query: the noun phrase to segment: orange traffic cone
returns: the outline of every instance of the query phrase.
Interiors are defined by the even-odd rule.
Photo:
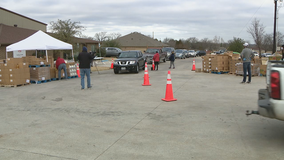
[[[109,68],[113,69],[113,62],[114,64],[113,59],[112,60],[111,67]]]
[[[163,101],[167,101],[167,102],[171,101],[175,101],[178,100],[174,98],[173,95],[172,85],[170,71],[168,71],[167,82],[166,91],[165,98],[162,98]]]
[[[141,85],[144,86],[151,86],[151,84],[149,82],[149,77],[147,65],[147,62],[145,62],[145,66],[144,79],[144,84]]]
[[[155,67],[154,60],[152,60],[152,70],[155,70]]]
[[[193,58],[193,62],[192,71],[195,71],[195,60]]]
[[[80,79],[81,76],[80,75],[79,64],[77,64],[77,74]]]

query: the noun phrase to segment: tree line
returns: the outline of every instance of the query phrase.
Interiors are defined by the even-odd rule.
[[[54,37],[68,43],[74,44],[71,37],[77,37],[95,40],[101,43],[101,47],[120,47],[120,44],[116,40],[121,37],[121,33],[114,33],[100,32],[96,33],[93,37],[82,35],[82,31],[86,28],[79,23],[81,22],[73,22],[69,19],[70,20],[61,20],[57,19],[59,20],[55,22],[54,21],[50,22],[50,29]],[[216,36],[212,39],[207,38],[199,39],[195,37],[191,37],[186,39],[182,39],[176,40],[172,38],[165,38],[162,42],[169,45],[171,47],[183,49],[204,50],[216,51],[221,49],[225,49],[236,52],[241,52],[243,48],[243,43],[247,42],[251,44],[248,40],[246,40],[237,37],[233,37],[233,39],[226,42],[220,36]],[[251,25],[247,28],[247,32],[249,33],[253,40],[254,46],[258,49],[259,55],[263,49],[265,52],[273,50],[273,33],[269,34],[265,33],[265,25],[261,24],[259,20],[255,18],[251,23]],[[284,44],[284,37],[281,32],[277,32],[277,46],[280,46]]]

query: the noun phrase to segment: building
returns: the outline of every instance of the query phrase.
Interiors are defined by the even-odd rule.
[[[46,32],[47,24],[41,22],[30,18],[19,14],[8,10],[4,8],[0,7],[0,59],[5,59],[6,57],[6,47],[12,44],[22,40],[37,32],[39,30]],[[86,39],[74,37],[73,42],[74,42],[73,47],[73,51],[75,55],[79,53],[84,45],[88,48],[88,51],[94,51],[98,46],[98,42],[93,40]],[[53,57],[57,57],[59,53],[59,55],[67,58],[67,57],[65,53],[71,52],[69,51],[59,51],[61,52],[55,51],[57,52],[51,51],[53,52],[47,52]],[[26,55],[29,56],[34,55],[36,51],[26,51]],[[7,57],[13,57],[13,53],[9,53]]]
[[[122,37],[118,38],[118,42],[120,43],[122,51],[123,50],[141,50],[142,52],[149,48],[158,48],[167,47],[168,45],[158,41],[154,39],[137,32],[132,32],[134,33],[131,33]]]

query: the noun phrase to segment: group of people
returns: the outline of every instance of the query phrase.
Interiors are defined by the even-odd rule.
[[[87,87],[89,90],[92,86],[91,87],[91,82],[90,75],[91,71],[90,66],[91,68],[91,63],[95,57],[94,54],[91,54],[87,52],[87,47],[84,46],[82,51],[78,56],[80,72],[81,80],[81,89],[85,89],[85,75],[87,78]],[[58,57],[56,61],[56,67],[58,71],[58,79],[61,80],[61,72],[62,68],[64,70],[65,78],[65,79],[69,78],[67,76],[66,68],[66,64],[63,58]]]
[[[91,71],[90,67],[91,63],[95,56],[87,52],[87,47],[84,46],[82,51],[78,56],[80,72],[81,80],[81,89],[85,89],[85,75],[87,78],[87,88],[91,88],[90,75]],[[244,48],[242,51],[240,56],[243,62],[243,81],[240,83],[251,83],[251,61],[254,57],[252,50],[248,48],[248,43],[243,43]],[[65,74],[67,73],[66,70],[66,65],[65,60],[59,57],[56,61],[56,67],[58,70],[58,78],[61,79],[61,70],[63,69]],[[160,53],[156,52],[153,58],[154,63],[156,67],[152,69],[154,70],[158,70],[158,66],[160,61],[159,54]],[[169,68],[170,70],[173,66],[173,69],[175,69],[175,65],[174,63],[175,59],[175,55],[174,50],[169,57],[170,62],[170,66]],[[247,75],[248,72],[248,81],[246,81]],[[67,79],[67,75],[65,75],[66,80]]]
[[[160,61],[160,59],[158,51],[157,50],[153,58],[153,59],[155,66],[156,67],[152,69],[154,70],[158,70],[158,66]],[[174,70],[175,68],[174,62],[175,60],[175,54],[173,50],[169,58],[170,62],[170,66],[169,69],[171,69],[172,65]]]

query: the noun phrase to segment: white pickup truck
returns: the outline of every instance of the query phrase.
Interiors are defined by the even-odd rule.
[[[269,61],[267,65],[267,69],[266,82],[267,86],[266,89],[260,89],[258,92],[258,110],[256,111],[247,111],[246,115],[257,114],[258,114],[262,116],[275,119],[282,120],[284,121],[284,61]]]

